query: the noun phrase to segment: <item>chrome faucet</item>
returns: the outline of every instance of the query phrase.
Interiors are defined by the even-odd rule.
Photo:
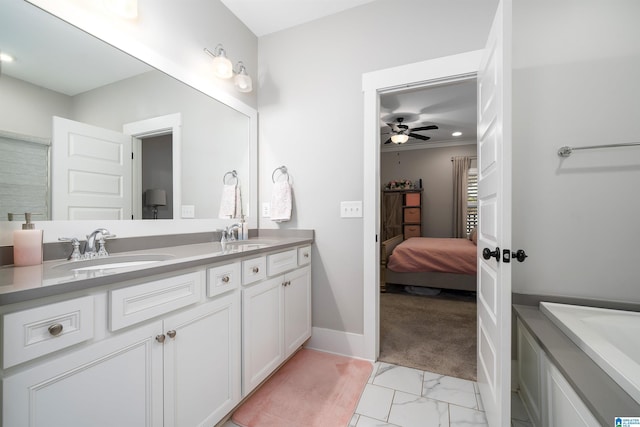
[[[229,240],[230,241],[235,241],[236,239],[234,232],[234,230],[236,231],[241,230],[241,225],[237,223],[236,223],[226,228],[226,229]]]
[[[91,234],[87,235],[87,240],[84,249],[84,256],[89,256],[98,255],[98,250],[96,246],[96,239],[99,234],[100,236],[99,242],[100,240],[103,244],[103,238],[110,237],[115,237],[115,235],[112,235],[107,229],[103,228],[99,228],[94,230]],[[104,249],[104,246],[101,247]]]

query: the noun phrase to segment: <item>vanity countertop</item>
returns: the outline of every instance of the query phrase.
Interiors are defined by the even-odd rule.
[[[0,267],[0,306],[51,296],[88,289],[180,270],[242,258],[261,255],[265,253],[312,243],[313,239],[308,237],[271,237],[251,239],[224,245],[218,242],[200,243],[180,246],[164,247],[112,254],[114,256],[142,254],[167,255],[169,259],[141,265],[130,265],[125,267],[86,271],[76,271],[58,267],[62,263],[72,263],[73,261],[59,260],[45,261],[42,265],[20,267],[8,266]]]

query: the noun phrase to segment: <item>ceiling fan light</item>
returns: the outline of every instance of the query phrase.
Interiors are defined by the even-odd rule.
[[[404,134],[396,134],[391,136],[391,141],[396,144],[402,144],[407,142],[409,138],[409,136]]]

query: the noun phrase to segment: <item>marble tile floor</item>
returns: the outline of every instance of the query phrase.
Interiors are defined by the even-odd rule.
[[[375,362],[371,375],[348,427],[423,427],[438,426],[459,427],[466,426],[481,427],[488,426],[482,404],[477,384],[472,381],[445,376],[425,371],[379,362]],[[517,394],[513,393],[512,398],[513,415],[512,427],[531,427],[525,410]],[[227,421],[222,427],[238,427],[233,422]]]

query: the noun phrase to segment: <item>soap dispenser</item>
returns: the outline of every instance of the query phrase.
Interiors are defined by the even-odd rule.
[[[239,237],[238,240],[248,240],[249,236],[248,228],[248,224],[244,215],[242,215],[241,218],[240,226],[241,226],[238,232]]]
[[[14,266],[28,266],[41,264],[43,260],[43,231],[35,229],[35,225],[31,221],[31,213],[25,213],[25,222],[22,226],[22,230],[15,230],[13,233],[13,248]]]

